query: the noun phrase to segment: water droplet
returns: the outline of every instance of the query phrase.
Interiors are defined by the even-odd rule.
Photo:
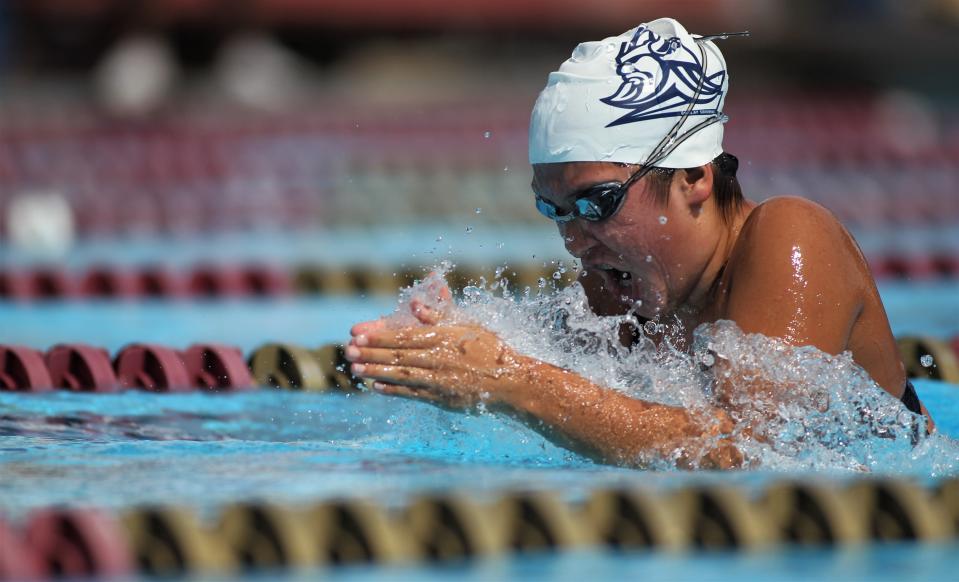
[[[558,280],[561,279],[562,275],[559,271],[555,271],[554,273],[553,271],[552,277],[554,280]]]
[[[645,260],[647,263],[652,262],[653,258],[652,255],[646,255]]]
[[[540,277],[537,282],[537,286],[540,288],[545,288],[547,282],[545,278],[541,277]]]
[[[713,366],[715,362],[715,357],[711,354],[706,352],[701,355],[700,360],[703,365],[707,367]]]
[[[659,216],[658,220],[661,225],[665,225],[666,224],[668,220],[666,216],[662,215],[660,216]]]
[[[435,240],[437,242],[439,242],[443,240],[443,236],[442,235],[438,235]]]
[[[468,225],[467,225],[465,229],[465,231],[468,235],[469,234],[473,232],[473,227]]]
[[[504,172],[508,172],[509,171],[509,167],[508,166],[504,166],[503,170]]]
[[[488,139],[492,136],[492,132],[488,130],[483,133],[483,137],[486,139]]]
[[[658,326],[655,322],[651,321],[647,321],[643,326],[644,331],[648,335],[655,335],[658,331]]]
[[[497,244],[497,248],[501,249],[502,248],[506,245],[505,244],[504,242],[500,242]]]
[[[475,208],[475,214],[480,214],[482,213],[482,209],[479,207]]]
[[[934,361],[933,355],[926,354],[920,357],[920,362],[922,366],[927,368],[933,365]]]

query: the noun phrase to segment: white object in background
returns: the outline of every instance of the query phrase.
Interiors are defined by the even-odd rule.
[[[301,89],[300,79],[305,76],[305,65],[297,55],[266,35],[262,34],[247,33],[231,37],[220,50],[215,67],[217,81],[224,92],[237,102],[250,107],[272,110],[288,106]]]
[[[6,214],[6,232],[13,247],[35,256],[46,258],[55,258],[63,255],[72,247],[75,237],[74,214],[69,203],[63,195],[55,191],[37,191],[21,193],[9,201]]]
[[[884,92],[876,102],[874,117],[874,126],[880,137],[891,149],[904,156],[918,156],[940,147],[940,129],[943,125],[934,108],[922,95],[910,91],[898,89],[891,89]]]
[[[178,75],[178,68],[172,51],[161,38],[152,36],[132,36],[122,40],[110,50],[97,66],[95,72],[95,84],[100,101],[107,110],[117,115],[128,116],[144,115],[158,108],[169,96]]]

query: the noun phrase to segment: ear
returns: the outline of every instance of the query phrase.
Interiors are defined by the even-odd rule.
[[[692,210],[698,211],[701,207],[712,195],[713,189],[714,173],[712,164],[705,164],[705,165],[693,168],[682,170],[677,178],[684,197],[687,204]]]

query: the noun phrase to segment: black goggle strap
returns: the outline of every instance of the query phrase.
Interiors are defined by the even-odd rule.
[[[702,66],[702,74],[697,84],[693,98],[690,102],[680,118],[664,136],[661,140],[653,149],[642,165],[645,166],[651,166],[665,158],[668,153],[664,155],[664,151],[668,148],[670,153],[674,148],[675,150],[677,135],[694,107],[701,93],[702,87],[705,81],[707,67],[706,60],[706,53],[701,43],[697,42],[697,48],[699,49]]]

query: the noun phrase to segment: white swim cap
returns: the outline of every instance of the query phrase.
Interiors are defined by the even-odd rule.
[[[669,168],[690,168],[708,163],[722,152],[723,121],[722,109],[728,85],[725,60],[712,40],[691,36],[675,19],[663,18],[643,24],[618,36],[578,45],[569,59],[550,75],[534,106],[529,133],[529,160],[531,164],[582,161],[595,161],[648,164]]]

